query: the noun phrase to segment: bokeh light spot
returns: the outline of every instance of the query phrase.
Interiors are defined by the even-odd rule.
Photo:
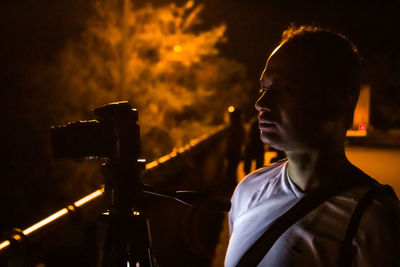
[[[182,47],[179,45],[175,45],[173,49],[174,51],[174,52],[178,53],[182,52]]]

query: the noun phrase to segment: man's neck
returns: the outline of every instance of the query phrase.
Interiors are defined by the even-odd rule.
[[[288,161],[288,173],[290,178],[299,188],[301,190],[305,192],[311,191],[317,188],[334,183],[338,176],[338,172],[345,170],[351,165],[345,156],[344,147],[340,149],[330,150],[314,150],[299,152],[287,151]]]

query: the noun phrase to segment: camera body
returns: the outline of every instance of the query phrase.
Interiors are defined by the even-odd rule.
[[[96,119],[83,121],[71,122],[64,125],[51,127],[51,143],[54,156],[58,158],[107,158],[119,160],[122,159],[137,159],[140,154],[140,133],[138,123],[138,114],[137,110],[132,108],[127,101],[109,103],[92,111]]]

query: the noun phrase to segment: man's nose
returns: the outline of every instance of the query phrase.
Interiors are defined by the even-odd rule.
[[[271,111],[271,107],[272,101],[271,103],[272,98],[271,93],[267,91],[264,91],[263,93],[258,99],[255,104],[255,107],[258,112],[267,111]]]

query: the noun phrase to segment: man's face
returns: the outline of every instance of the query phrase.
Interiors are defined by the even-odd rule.
[[[262,141],[269,144],[276,149],[287,151],[304,151],[318,147],[329,137],[325,127],[327,123],[323,115],[320,114],[321,108],[320,93],[314,88],[318,88],[315,79],[309,79],[312,75],[312,70],[306,68],[309,57],[297,56],[294,59],[290,52],[286,51],[282,52],[278,48],[277,52],[272,54],[268,60],[260,80],[261,84],[261,96],[256,103],[256,108],[259,112],[259,125]]]

